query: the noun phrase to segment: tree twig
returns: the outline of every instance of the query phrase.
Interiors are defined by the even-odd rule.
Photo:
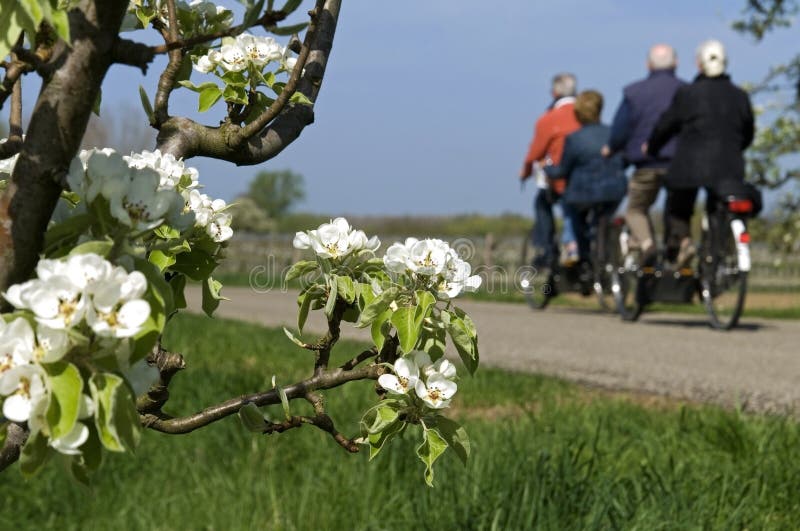
[[[237,413],[245,405],[252,402],[258,407],[280,403],[281,399],[277,390],[272,389],[268,391],[233,398],[188,416],[175,418],[164,414],[146,414],[139,416],[143,426],[160,432],[172,434],[182,434],[190,432]],[[303,397],[311,391],[335,388],[348,382],[367,379],[376,379],[386,370],[383,366],[372,365],[349,371],[337,369],[322,373],[284,388],[287,398],[292,399]]]
[[[179,371],[185,369],[185,362],[182,354],[169,352],[162,348],[160,339],[147,359],[148,364],[157,368],[159,372],[159,381],[150,388],[147,393],[137,398],[137,409],[141,414],[150,413],[156,414],[161,410],[170,397],[168,388],[172,378]]]

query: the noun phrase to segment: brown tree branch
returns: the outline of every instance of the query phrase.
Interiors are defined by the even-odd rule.
[[[231,136],[228,141],[231,148],[238,149],[244,142],[257,134],[282,111],[296,90],[302,73],[311,50],[310,45],[314,40],[317,30],[317,22],[325,0],[317,0],[317,5],[310,13],[311,21],[302,47],[295,65],[286,84],[280,94],[267,110],[250,123],[238,130],[236,134]]]
[[[173,49],[168,52],[168,63],[164,70],[160,76],[154,101],[153,125],[157,127],[169,118],[168,107],[170,94],[174,88],[176,79],[183,59],[183,50],[179,47]],[[179,41],[178,26],[175,2],[174,0],[167,0],[168,20],[168,27],[162,30],[162,34],[166,43],[169,44]]]
[[[159,340],[148,357],[146,363],[157,368],[159,372],[159,381],[150,388],[147,393],[137,398],[137,410],[141,413],[159,413],[169,398],[169,392],[168,387],[173,376],[179,371],[185,369],[185,362],[182,354],[169,352],[162,348],[160,340]]]
[[[308,105],[287,105],[269,125],[235,149],[229,144],[230,139],[239,134],[239,125],[228,124],[218,127],[204,126],[184,117],[171,117],[160,126],[157,143],[160,150],[186,159],[195,156],[205,156],[244,165],[258,164],[275,156],[297,138],[305,127],[313,122],[313,107]],[[318,95],[331,49],[339,15],[341,0],[325,0],[312,35],[308,42],[309,52],[304,71],[297,86],[297,90],[314,102]]]
[[[133,41],[128,39],[118,38],[114,45],[113,54],[113,59],[114,63],[127,65],[139,68],[145,76],[148,68],[155,56],[151,47],[139,42]]]
[[[190,432],[237,413],[244,406],[249,403],[253,403],[259,407],[280,403],[281,399],[277,390],[272,389],[268,391],[237,397],[207,408],[195,414],[184,417],[176,418],[165,415],[145,414],[140,416],[142,425],[151,429],[165,433],[174,434],[182,434]],[[377,365],[372,365],[349,371],[336,369],[322,373],[284,388],[287,397],[289,400],[303,397],[310,392],[338,387],[348,382],[367,379],[376,379],[385,372],[385,368]]]
[[[0,473],[19,459],[21,449],[28,437],[28,430],[23,426],[16,423],[9,423],[7,427],[6,439],[2,448],[0,448]]]
[[[343,370],[350,370],[354,368],[363,362],[378,355],[377,349],[373,346],[371,349],[363,351],[356,356],[346,362],[339,367]]]
[[[280,11],[267,11],[261,17],[251,24],[247,25],[243,24],[232,27],[207,34],[199,35],[180,40],[176,40],[160,45],[149,47],[154,54],[164,54],[174,50],[191,48],[197,45],[209,42],[226,37],[239,35],[251,27],[259,26],[270,27],[284,20],[288,15]]]
[[[70,30],[73,40],[70,47],[60,41],[55,44],[49,63],[43,66],[44,70],[51,69],[45,77],[27,129],[27,134],[10,183],[0,199],[0,290],[4,291],[9,285],[26,280],[34,269],[42,247],[44,233],[62,188],[60,182],[79,146],[104,77],[111,63],[112,51],[127,4],[125,0],[83,0],[69,14]]]

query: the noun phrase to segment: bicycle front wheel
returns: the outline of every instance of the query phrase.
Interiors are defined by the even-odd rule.
[[[553,275],[546,271],[538,271],[534,268],[530,268],[521,272],[519,283],[521,289],[529,306],[534,309],[544,309],[555,295],[554,280]]]

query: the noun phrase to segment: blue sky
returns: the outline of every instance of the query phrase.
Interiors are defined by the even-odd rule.
[[[472,212],[492,214],[506,211],[529,214],[533,188],[521,192],[517,176],[536,118],[549,102],[549,80],[556,71],[573,71],[578,77],[579,89],[594,88],[606,95],[604,121],[609,121],[620,98],[622,86],[645,74],[645,53],[653,42],[670,42],[679,53],[679,76],[689,79],[694,75],[694,48],[706,38],[719,38],[729,48],[729,71],[736,82],[760,79],[770,65],[788,59],[799,48],[796,28],[775,33],[759,44],[728,29],[746,2],[742,0],[715,1],[513,0],[490,2],[471,0],[416,0],[397,2],[369,0],[347,0],[343,6],[328,69],[316,108],[316,120],[297,141],[277,157],[260,166],[237,168],[230,164],[201,158],[192,159],[209,194],[230,200],[243,191],[254,174],[263,169],[290,169],[305,176],[307,197],[297,210],[339,214],[446,214]],[[108,75],[104,89],[104,106],[138,103],[136,88],[141,83],[152,96],[161,61],[144,77],[137,70],[117,65]],[[181,89],[171,110],[189,113],[196,106],[196,95]],[[209,124],[219,119],[217,112],[200,117]],[[34,83],[24,89],[32,101]],[[139,39],[144,32],[128,34]],[[307,0],[302,9],[313,5]]]

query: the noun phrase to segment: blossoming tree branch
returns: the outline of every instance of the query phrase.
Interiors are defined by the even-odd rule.
[[[133,451],[145,429],[174,434],[187,433],[236,414],[246,429],[265,435],[310,425],[322,430],[348,452],[368,447],[372,458],[393,438],[404,433],[417,438],[426,481],[432,485],[434,461],[448,448],[465,461],[470,447],[464,429],[444,415],[458,389],[457,366],[444,355],[449,340],[469,373],[479,364],[477,333],[471,318],[452,302],[460,293],[477,289],[481,280],[445,241],[411,238],[391,245],[380,255],[381,243],[340,218],[295,236],[294,245],[309,254],[286,274],[301,281],[296,332],[286,329],[287,347],[309,351],[309,373],[303,380],[287,384],[276,373],[267,389],[213,405],[199,404],[197,412],[182,416],[167,412],[170,382],[181,369],[191,369],[191,354],[165,351],[160,339],[174,316],[186,306],[184,291],[190,281],[202,285],[202,309],[210,316],[221,302],[221,284],[212,277],[233,234],[227,203],[204,194],[199,173],[184,161],[200,154],[238,164],[258,164],[278,154],[311,123],[338,18],[340,0],[317,0],[303,23],[284,25],[301,1],[245,0],[239,24],[231,11],[206,0],[26,0],[12,2],[0,1],[0,56],[4,73],[0,90],[0,106],[9,105],[9,136],[0,143],[0,471],[18,461],[23,474],[32,474],[54,458],[62,459],[75,478],[86,483],[100,466],[104,453]],[[156,88],[138,87],[145,117],[158,132],[155,150],[124,154],[102,146],[77,152],[91,112],[98,102],[107,70],[117,63],[145,70],[160,53],[168,56]],[[322,391],[360,380],[375,380],[375,405],[363,414],[360,433],[340,434],[329,415]],[[331,352],[344,325],[369,328],[373,344],[338,367],[331,364]],[[196,96],[198,113],[219,106],[226,112],[223,122],[211,126],[169,112],[170,98],[180,92]],[[39,75],[43,83],[26,128],[22,126],[23,82],[28,75]],[[311,340],[302,333],[311,311],[324,313],[328,332]],[[126,37],[140,31],[157,31],[164,43],[152,46]],[[282,404],[283,418],[271,418],[261,408]]]

